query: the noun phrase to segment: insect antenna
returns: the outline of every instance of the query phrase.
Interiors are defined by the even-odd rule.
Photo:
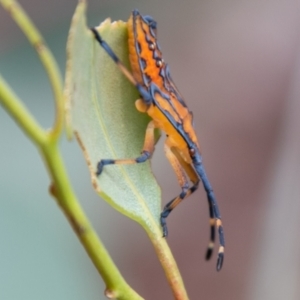
[[[137,82],[131,73],[120,60],[117,56],[113,51],[109,45],[104,41],[98,32],[96,28],[90,28],[94,35],[96,40],[97,40],[102,47],[117,65],[120,69],[121,71],[132,84],[136,86],[139,84]]]
[[[149,103],[152,101],[152,97],[150,93],[140,84],[137,81],[133,76],[132,74],[125,66],[120,60],[110,47],[102,38],[98,32],[96,28],[90,28],[93,33],[95,38],[106,52],[112,59],[117,65],[121,71],[130,82],[136,87],[139,92],[145,103]]]

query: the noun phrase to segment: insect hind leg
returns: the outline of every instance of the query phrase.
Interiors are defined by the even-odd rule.
[[[206,192],[208,201],[210,206],[210,213],[214,215],[214,221],[218,231],[220,247],[219,246],[217,265],[217,271],[220,271],[222,267],[224,258],[225,241],[222,223],[221,217],[218,206],[216,198],[213,191],[212,186],[211,186],[202,163],[199,163],[194,165],[195,169],[202,181],[204,188]],[[207,257],[210,257],[210,250],[208,247]]]
[[[209,242],[205,258],[208,260],[211,258],[213,252],[215,241],[215,230],[216,224],[213,207],[211,202],[209,200],[208,202],[209,208],[210,226],[210,242]]]
[[[213,207],[210,201],[208,201],[209,211],[209,217],[210,217],[209,221],[210,227],[210,238],[207,249],[205,258],[208,260],[211,258],[214,248],[215,242],[216,221],[215,220]],[[189,178],[195,185],[198,189],[199,180],[199,176],[196,172],[192,165],[184,161],[180,154],[176,149],[172,149],[172,152],[175,154],[181,165],[184,169]]]
[[[198,186],[198,182],[192,186],[190,187],[188,187],[188,183],[186,182],[187,183],[183,186],[182,187],[182,191],[179,196],[170,201],[164,208],[162,212],[160,217],[160,221],[163,231],[163,237],[167,237],[168,233],[167,225],[166,223],[166,219],[174,208],[183,200],[193,193],[193,192],[197,190]]]
[[[189,172],[189,169],[185,170],[185,164],[182,160],[180,156],[178,156],[176,150],[170,147],[168,143],[168,138],[165,143],[165,147],[164,148],[166,156],[170,163],[177,177],[179,183],[182,190],[179,196],[170,201],[164,208],[161,214],[160,220],[163,231],[163,237],[166,237],[168,234],[166,219],[173,209],[183,200],[194,192],[198,188],[199,180],[197,177],[193,179],[194,175]],[[188,176],[193,183],[193,186],[189,187]]]

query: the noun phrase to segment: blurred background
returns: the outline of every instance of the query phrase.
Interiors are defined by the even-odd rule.
[[[138,8],[142,14],[152,15],[158,23],[158,33],[165,60],[170,64],[172,76],[195,116],[196,129],[201,143],[205,166],[217,196],[222,214],[226,237],[226,254],[223,269],[219,274],[215,271],[216,256],[209,263],[204,260],[209,230],[206,198],[202,188],[173,212],[168,220],[170,234],[168,240],[184,280],[190,299],[271,300],[300,300],[300,234],[298,229],[300,225],[300,138],[298,129],[300,125],[300,4],[298,0],[239,0],[141,1],[89,0],[88,25],[97,25],[106,18],[127,20],[132,9]],[[87,300],[104,299],[102,281],[55,202],[48,194],[49,178],[37,151],[4,110],[0,107],[0,233],[1,237],[0,256],[0,299],[36,299]],[[61,146],[70,177],[77,194],[92,222],[120,270],[131,286],[146,299],[169,299],[173,298],[151,244],[142,229],[132,221],[121,215],[99,198],[92,189],[87,168],[78,146],[74,141],[70,143],[63,137]],[[52,96],[46,76],[35,54],[18,28],[0,6],[0,72],[23,100],[37,120],[46,128],[51,126],[54,115]],[[58,61],[63,74],[65,66],[65,47],[68,30],[77,1],[57,0],[47,1],[25,0],[20,2],[42,33]],[[163,204],[174,197],[180,190],[172,170],[164,155],[161,140],[153,157],[153,169],[163,192]]]

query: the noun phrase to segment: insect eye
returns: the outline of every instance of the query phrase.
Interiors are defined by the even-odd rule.
[[[157,67],[162,67],[163,63],[163,60],[161,59],[157,59],[156,62]]]
[[[190,148],[189,151],[191,157],[194,157],[195,153],[195,149],[194,148]]]
[[[151,42],[150,44],[149,42],[149,48],[150,50],[154,50],[155,48],[155,43]]]

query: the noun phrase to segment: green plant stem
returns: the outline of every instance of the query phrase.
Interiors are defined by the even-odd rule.
[[[25,107],[21,103],[17,97],[6,83],[0,75],[0,103],[15,120],[22,129],[38,147],[43,157],[49,172],[52,182],[50,189],[51,194],[56,198],[57,202],[65,214],[82,244],[93,262],[96,268],[102,277],[106,285],[106,289],[105,293],[108,298],[113,298],[123,300],[140,300],[142,299],[126,282],[121,275],[84,213],[73,191],[66,173],[58,147],[58,141],[56,137],[40,128],[40,127],[32,117]]]
[[[2,77],[0,74],[0,102],[10,115],[13,117],[20,127],[25,133],[35,144],[40,145],[44,144],[46,141],[46,131],[40,128],[40,127],[33,117],[30,114],[26,108],[14,93],[9,86]]]
[[[106,284],[106,289],[105,293],[108,298],[114,298],[122,300],[129,300],[134,299],[138,300],[142,299],[125,281],[118,270],[89,222],[75,196],[69,182],[56,142],[51,142],[51,138],[48,144],[42,147],[42,153],[49,169],[50,175],[53,181],[53,185],[51,187],[52,194],[56,197],[58,203],[64,212],[78,237]]]
[[[156,252],[158,258],[161,264],[166,275],[166,277],[174,295],[174,299],[179,300],[189,300],[186,290],[175,260],[173,256],[165,238],[162,238],[162,234],[160,230],[153,232],[145,228],[153,245]]]
[[[64,119],[63,115],[64,111],[63,104],[62,82],[60,72],[58,68],[57,64],[52,54],[46,45],[41,35],[30,19],[22,8],[17,1],[11,0],[0,0],[0,4],[7,10],[23,32],[36,51],[45,69],[52,87],[53,92],[56,105],[56,113],[55,122],[53,127],[50,132],[57,140],[62,130]]]

